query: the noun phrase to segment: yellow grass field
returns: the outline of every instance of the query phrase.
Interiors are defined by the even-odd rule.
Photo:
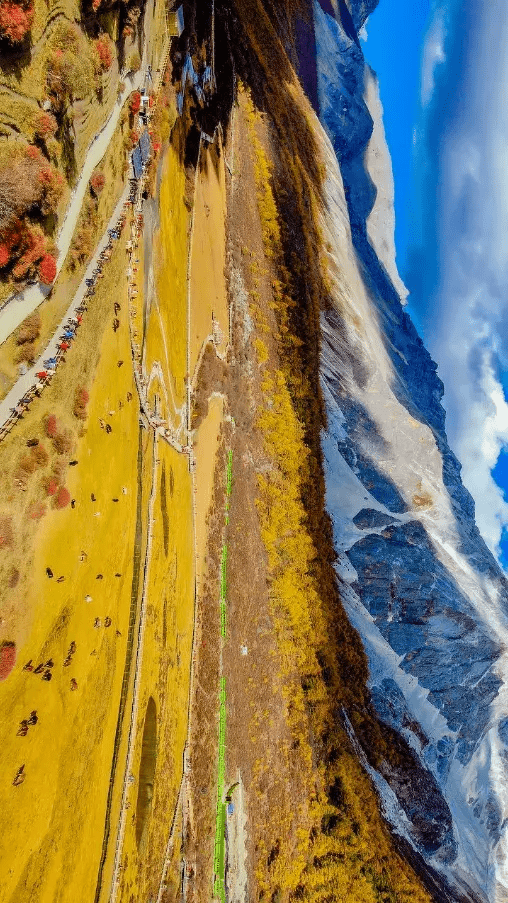
[[[212,333],[212,312],[219,325],[223,338],[218,348],[223,353],[229,340],[229,318],[225,278],[225,242],[226,196],[223,153],[219,158],[215,149],[201,150],[201,170],[198,175],[196,195],[194,203],[194,226],[191,269],[191,375],[193,374],[204,343]]]
[[[136,780],[130,787],[128,816],[123,847],[121,890],[119,899],[127,901],[132,893],[137,901],[156,895],[162,870],[165,849],[182,776],[183,751],[187,733],[187,718],[194,607],[194,562],[192,528],[192,490],[187,458],[159,439],[156,448],[156,489],[151,554],[146,588],[147,608],[133,771]],[[153,749],[148,759],[142,756],[143,732],[146,711],[150,697],[155,703],[157,728]],[[153,796],[143,819],[139,801],[146,789],[147,771],[150,756],[155,767],[153,779]]]
[[[140,409],[132,370],[124,234],[115,246],[74,343],[50,384],[0,448],[0,516],[13,514],[14,544],[0,550],[0,600],[2,604],[2,635],[17,642],[15,670],[0,685],[0,740],[3,764],[0,797],[4,821],[0,837],[0,903],[74,903],[93,900],[99,886],[101,903],[110,898],[135,691],[138,706],[131,736],[132,772],[120,862],[118,903],[156,897],[164,863],[167,840],[180,789],[187,729],[196,578],[203,575],[215,462],[223,413],[223,397],[213,396],[195,438],[196,471],[193,482],[188,459],[139,422]],[[163,163],[159,229],[155,237],[153,259],[140,240],[136,279],[139,290],[135,320],[147,375],[160,362],[163,378],[155,377],[148,395],[161,397],[161,414],[173,418],[184,399],[187,358],[187,255],[189,214],[183,202],[186,175],[172,148]],[[191,302],[205,339],[203,305],[228,324],[224,278],[224,183],[209,162],[207,176],[202,175],[196,236],[211,229],[203,211],[220,197],[218,254],[203,242],[195,246],[194,266],[212,267],[206,299]],[[48,452],[50,459],[19,488],[13,478],[33,435]],[[49,476],[58,464],[74,504],[56,511],[45,493]],[[58,456],[44,430],[44,418],[55,413],[60,428],[72,431],[72,450]],[[87,420],[79,421],[72,413],[77,388],[88,389]],[[53,660],[51,681],[22,668],[31,659],[33,666]],[[19,724],[35,709],[38,719],[25,736],[16,736]],[[140,628],[143,640],[136,691],[134,687],[134,666]],[[175,856],[181,844],[181,816],[176,814]],[[120,302],[120,328],[113,331],[114,301]],[[28,517],[35,504],[47,506],[40,520]],[[16,588],[7,589],[13,567],[20,572]],[[23,764],[25,779],[18,787],[11,782]],[[68,665],[63,665],[72,643],[77,645]],[[178,870],[174,864],[167,878],[173,884]]]
[[[9,679],[0,685],[0,732],[4,763],[0,791],[5,822],[0,838],[0,900],[10,903],[68,901],[93,898],[102,834],[126,645],[132,584],[137,494],[137,455],[138,411],[132,377],[126,317],[115,335],[107,319],[101,340],[99,364],[91,390],[86,431],[74,450],[78,465],[68,471],[67,484],[76,506],[46,514],[34,538],[29,581],[24,594],[17,664]],[[79,345],[87,342],[86,330],[93,324],[85,322],[67,361],[43,397],[44,406],[60,404],[67,393],[60,383],[78,378],[73,364],[79,364]],[[23,664],[31,658],[34,664],[54,660],[53,680],[46,684],[39,675],[22,671]],[[35,709],[40,719],[25,737],[16,737],[18,722]],[[11,786],[19,765],[25,764],[26,779],[20,787]],[[77,647],[69,668],[62,665],[72,641]],[[36,433],[42,404],[30,413]],[[100,427],[99,417],[113,426],[110,434]],[[53,580],[46,577],[45,567],[53,569]],[[77,680],[77,690],[70,690],[71,679]],[[118,368],[117,361],[123,359],[127,366]],[[94,628],[95,617],[100,619],[100,628]],[[105,627],[105,617],[111,618],[111,626]],[[127,391],[134,395],[128,403]]]
[[[160,203],[159,207],[160,227],[154,238],[153,254],[155,261],[154,283],[153,290],[149,289],[147,300],[148,307],[145,349],[145,373],[149,374],[153,363],[157,361],[161,364],[168,393],[173,396],[175,406],[179,409],[184,401],[185,389],[187,335],[187,312],[186,289],[188,212],[183,202],[185,187],[185,178],[183,169],[174,150],[171,146],[164,159],[160,191]],[[170,410],[170,418],[178,421],[174,410]]]

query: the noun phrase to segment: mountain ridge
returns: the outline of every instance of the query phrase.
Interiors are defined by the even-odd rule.
[[[504,693],[504,657],[508,595],[507,580],[480,535],[474,520],[474,501],[460,481],[461,465],[447,444],[442,397],[445,389],[388,273],[387,258],[380,261],[366,226],[378,193],[365,160],[375,123],[365,100],[365,63],[362,52],[336,16],[314,2],[320,119],[333,147],[340,171],[339,181],[330,152],[327,156],[329,243],[335,235],[332,267],[343,276],[335,291],[334,311],[323,315],[322,377],[329,423],[323,438],[326,463],[328,509],[333,519],[341,592],[349,616],[362,637],[369,660],[371,697],[379,717],[407,739],[428,774],[426,790],[415,784],[408,800],[395,774],[384,773],[411,824],[412,843],[428,863],[470,899],[496,900],[508,887],[506,872],[506,793],[496,760],[505,756],[496,725]],[[349,271],[337,256],[339,220],[343,230],[341,241],[350,242]],[[422,824],[429,830],[437,817],[443,829],[429,842],[422,840]],[[364,4],[350,4],[357,27],[365,13]],[[486,771],[482,763],[486,756],[492,762]],[[394,258],[389,271],[397,274]],[[378,512],[377,525],[369,512]]]

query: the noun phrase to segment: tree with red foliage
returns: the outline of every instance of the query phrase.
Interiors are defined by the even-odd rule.
[[[89,393],[84,387],[76,389],[74,406],[73,410],[74,416],[81,420],[85,420],[87,415],[86,408],[89,401]]]
[[[18,259],[12,271],[13,276],[18,280],[28,275],[33,266],[43,257],[46,247],[46,239],[40,226],[29,227],[26,223],[23,229],[22,240],[18,246],[17,253]]]
[[[44,141],[54,136],[57,130],[58,126],[56,119],[50,112],[41,112],[37,119],[35,126],[35,134]]]
[[[52,476],[47,482],[46,487],[46,491],[47,495],[54,496],[58,489],[58,484],[57,480]]]
[[[90,181],[90,186],[93,192],[96,197],[100,194],[104,187],[105,183],[105,179],[104,175],[100,169],[96,169],[92,175]]]
[[[113,59],[113,43],[108,34],[102,34],[95,42],[95,49],[97,53],[99,61],[99,65],[102,72],[105,72],[110,69]]]
[[[70,500],[70,494],[67,488],[62,486],[59,490],[57,494],[53,504],[56,509],[61,509],[65,507],[69,504]]]
[[[139,91],[132,92],[130,103],[130,109],[131,113],[135,114],[139,112],[141,104],[141,95]]]
[[[49,254],[45,254],[39,265],[39,277],[41,282],[46,285],[52,284],[56,276],[56,262],[55,257]]]
[[[0,37],[5,39],[12,44],[17,44],[24,40],[32,25],[34,16],[33,0],[27,0],[27,2],[15,3],[10,0],[0,0]]]

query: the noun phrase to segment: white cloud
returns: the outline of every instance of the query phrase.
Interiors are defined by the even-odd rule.
[[[426,37],[422,56],[421,77],[421,102],[423,107],[428,105],[434,89],[434,79],[436,67],[447,59],[444,51],[445,31],[445,26],[444,13],[440,10],[435,15]]]
[[[464,484],[475,498],[477,525],[486,543],[495,556],[499,558],[500,552],[499,545],[503,526],[508,524],[508,503],[504,500],[503,493],[492,477],[491,472],[496,463],[502,447],[508,444],[508,405],[505,400],[502,387],[496,379],[486,353],[481,363],[481,375],[479,383],[484,398],[477,398],[476,386],[473,397],[464,393],[462,400],[468,420],[468,430],[461,433],[455,445],[455,450],[463,466],[462,476]]]
[[[488,546],[498,556],[503,525],[508,527],[508,505],[491,475],[501,449],[508,444],[508,408],[497,374],[499,366],[508,377],[508,139],[508,58],[505,51],[508,41],[508,18],[505,0],[492,0],[475,22],[475,32],[465,49],[464,64],[459,80],[451,67],[450,77],[439,83],[447,113],[439,139],[434,138],[429,152],[435,154],[437,233],[428,249],[438,262],[438,284],[427,312],[426,344],[437,362],[445,387],[446,426],[449,442],[463,465],[462,479],[475,500],[478,526]],[[428,35],[422,65],[422,100],[428,102],[434,86],[434,71],[444,57],[443,40],[448,25],[436,15]],[[441,98],[435,94],[433,106],[435,126]],[[425,140],[425,119],[418,125]]]

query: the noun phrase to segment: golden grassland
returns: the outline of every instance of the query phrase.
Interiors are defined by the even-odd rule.
[[[19,495],[23,511],[17,522],[13,549],[1,553],[22,571],[19,586],[9,597],[9,634],[18,642],[17,666],[9,679],[0,685],[3,760],[2,779],[2,808],[6,818],[0,847],[2,901],[41,900],[93,898],[100,849],[128,627],[136,520],[137,444],[131,440],[137,433],[138,408],[135,397],[127,403],[127,392],[134,390],[130,366],[116,367],[121,358],[128,364],[129,343],[126,319],[115,335],[110,325],[111,297],[118,297],[118,280],[113,266],[96,295],[94,314],[90,311],[62,369],[22,424],[0,449],[7,462],[6,472],[12,481],[11,461],[27,435],[41,435],[41,418],[50,411],[67,424],[76,386],[89,386],[88,420],[74,452],[79,465],[67,470],[65,482],[77,505],[48,513],[38,523],[27,518],[26,508],[39,486]],[[48,684],[32,673],[22,671],[22,664],[32,657],[34,665],[51,658],[54,662],[54,678]],[[40,719],[25,738],[16,737],[17,724],[35,708]],[[11,783],[17,768],[25,762],[26,781],[18,788]],[[72,640],[78,645],[69,668],[62,665]],[[99,417],[113,425],[110,435],[100,428]],[[123,248],[119,247],[115,254],[123,264]],[[76,691],[69,689],[72,677],[78,682]],[[51,580],[45,574],[48,565],[55,575]],[[113,620],[109,627],[103,626],[106,616]],[[93,627],[97,616],[101,622],[100,630]],[[39,483],[40,474],[30,480]]]
[[[286,718],[306,766],[307,803],[296,806],[288,822],[287,805],[281,805],[279,842],[274,855],[261,848],[256,873],[261,894],[282,901],[293,895],[310,903],[332,899],[365,903],[429,899],[413,872],[395,851],[379,813],[377,797],[337,722],[337,708],[352,698],[360,701],[366,670],[355,633],[346,625],[337,600],[332,606],[333,579],[326,572],[330,553],[318,545],[310,511],[323,511],[324,499],[319,454],[309,441],[309,415],[303,415],[305,396],[309,410],[309,390],[313,361],[305,358],[305,337],[317,338],[312,311],[296,319],[292,312],[305,301],[298,293],[298,276],[305,266],[311,285],[322,262],[317,241],[312,248],[312,227],[306,233],[305,255],[288,276],[284,226],[274,190],[273,165],[268,158],[266,127],[247,94],[240,92],[240,104],[252,147],[260,223],[267,260],[276,263],[272,307],[277,315],[276,344],[268,338],[270,328],[253,292],[251,308],[258,333],[254,341],[263,376],[261,386],[265,398],[257,417],[269,466],[259,476],[258,506],[262,535],[269,562],[271,604],[286,691]],[[279,191],[282,171],[286,192],[310,185],[294,175],[302,161],[293,153],[289,172],[283,170],[284,152],[277,159]],[[318,200],[316,189],[306,198],[311,213]],[[311,480],[317,485],[312,497],[308,490]],[[309,500],[321,506],[309,510]],[[325,528],[323,539],[332,540]],[[360,686],[348,686],[348,678]],[[317,419],[315,406],[310,418]]]
[[[133,771],[137,778],[130,790],[130,805],[123,847],[121,900],[147,899],[149,895],[156,895],[161,874],[166,843],[177,799],[182,772],[183,752],[186,736],[194,602],[194,561],[192,531],[192,489],[187,459],[159,439],[156,446],[154,520],[146,597],[148,601]],[[155,701],[157,715],[156,764],[151,805],[142,831],[138,811],[138,795],[143,789],[141,760],[143,728],[149,697]]]
[[[153,254],[155,290],[148,295],[147,337],[145,347],[146,372],[150,372],[153,363],[157,361],[161,364],[167,388],[171,386],[175,407],[180,409],[185,397],[185,389],[187,338],[187,242],[188,212],[184,203],[185,175],[177,153],[171,144],[162,165],[159,207],[160,227],[154,238]]]
[[[200,167],[197,177],[193,214],[194,222],[190,284],[191,290],[191,376],[194,371],[204,344],[212,332],[212,314],[218,322],[223,338],[218,347],[219,354],[224,352],[229,339],[229,318],[225,278],[225,236],[226,198],[224,156],[214,147],[201,150]]]
[[[143,590],[146,603],[137,721],[135,725],[133,772],[122,857],[120,900],[142,899],[157,893],[166,844],[180,784],[187,727],[194,606],[195,569],[191,479],[187,458],[138,424],[139,411],[130,357],[124,235],[117,244],[67,359],[43,395],[0,448],[0,461],[4,460],[4,514],[10,514],[17,500],[22,501],[13,525],[14,543],[0,552],[0,578],[7,604],[1,630],[18,644],[15,671],[0,685],[2,742],[5,753],[2,786],[3,809],[9,821],[0,843],[1,900],[10,903],[37,898],[40,903],[94,898],[101,857],[104,853],[100,901],[109,899],[133,696],[133,673],[130,669],[121,723],[119,717],[128,643],[137,636],[138,620],[128,628],[133,611],[139,611]],[[44,472],[49,476],[57,458],[43,434],[43,417],[55,413],[60,427],[72,431],[74,445],[59,473],[76,504],[60,511],[50,510],[39,520],[31,520],[26,513],[41,502],[42,470],[28,477],[25,493],[15,486],[14,476],[29,437],[38,436],[50,453]],[[197,531],[201,562],[205,556],[206,520],[212,493],[214,458],[222,415],[222,398],[214,398],[196,436],[197,476]],[[170,253],[162,262],[159,279],[165,290],[165,319],[149,320],[145,342],[154,347],[151,330],[174,329],[181,346],[165,362],[186,360],[186,310],[177,325],[170,300],[184,277]],[[137,796],[150,797],[143,740],[145,715],[150,697],[156,702],[156,731],[153,794],[142,823]],[[172,165],[161,200],[160,246],[174,250],[175,225],[163,205],[174,182],[183,186],[181,166],[169,150]],[[21,668],[26,660],[45,661],[54,660],[54,677],[49,683]],[[78,422],[71,413],[78,387],[90,391],[87,420]],[[17,726],[35,708],[40,719],[25,737],[16,737]],[[17,788],[11,784],[19,765],[25,764],[26,781]],[[113,332],[114,301],[121,302],[120,328]],[[147,559],[148,511],[153,510],[151,549]],[[78,646],[68,668],[62,664],[72,641]],[[13,567],[20,571],[18,587],[7,590]],[[185,248],[186,218],[182,212],[180,242]],[[176,859],[169,870],[169,885],[177,881]],[[175,855],[180,848],[181,825],[176,824]],[[142,285],[144,259],[141,255],[137,274]],[[117,738],[117,765],[113,773],[115,734]],[[74,468],[66,466],[70,456],[79,462]],[[13,863],[10,850],[19,851]]]

